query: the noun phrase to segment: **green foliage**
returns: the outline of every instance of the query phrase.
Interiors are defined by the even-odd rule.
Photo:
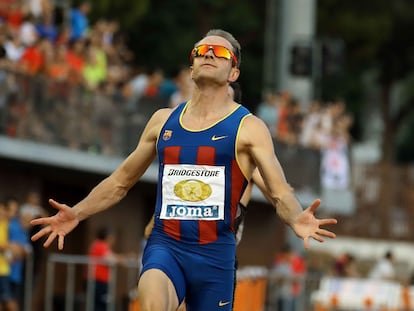
[[[360,77],[369,70],[378,71],[377,82],[382,89],[382,94],[388,94],[393,86],[405,79],[405,77],[414,71],[414,34],[412,30],[414,26],[414,2],[409,0],[395,0],[391,1],[385,0],[370,1],[350,0],[345,1],[337,0],[318,0],[318,36],[341,38],[346,42],[346,81],[360,81]],[[399,105],[401,109],[396,113],[390,115],[391,97],[382,97],[383,105],[379,101],[378,106],[383,108],[382,112],[387,118],[390,125],[386,130],[393,131],[399,135],[399,146],[403,146],[402,141],[409,138],[407,133],[414,133],[414,123],[407,123],[407,117],[413,113],[414,106],[407,92],[406,99]],[[363,94],[362,83],[358,90],[354,83],[346,84],[338,80],[347,99],[351,98],[350,94],[354,94],[354,100],[361,103]],[[335,89],[335,81],[328,81],[323,87],[322,93],[326,94]],[[395,142],[387,141],[386,145],[394,146]],[[358,100],[355,96],[357,91],[360,95]],[[388,135],[384,133],[385,137],[394,137]],[[412,143],[411,147],[405,146],[414,150]],[[396,153],[401,154],[401,150]],[[354,109],[358,107],[354,105]]]
[[[115,1],[109,0],[94,0],[92,5],[91,20],[95,21],[102,18],[114,19],[119,21],[123,29],[131,29],[136,21],[142,18],[146,13],[147,15],[150,2],[149,0],[134,0],[136,1],[120,0]]]

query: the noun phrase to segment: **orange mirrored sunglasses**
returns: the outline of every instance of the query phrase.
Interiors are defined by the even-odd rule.
[[[190,56],[190,60],[191,64],[193,62],[193,58],[200,56],[205,56],[208,52],[211,49],[216,57],[224,58],[229,60],[232,59],[233,61],[234,66],[238,66],[238,62],[236,57],[232,51],[223,46],[217,45],[211,45],[203,44],[205,45],[200,45],[194,48],[191,53]]]

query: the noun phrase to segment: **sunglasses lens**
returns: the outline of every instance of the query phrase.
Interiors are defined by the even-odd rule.
[[[194,48],[190,56],[190,58],[191,62],[193,57],[204,56],[208,53],[209,50],[211,49],[216,57],[224,58],[229,60],[233,59],[234,63],[237,64],[237,60],[235,56],[232,53],[232,52],[225,47],[217,45],[201,45]]]
[[[214,46],[213,49],[213,51],[216,57],[220,57],[225,58],[230,60],[231,58],[230,52],[227,48],[220,46]]]
[[[202,45],[195,48],[195,56],[205,56],[209,50],[211,48],[207,45]]]
[[[208,52],[211,49],[216,57],[226,58],[227,59],[231,59],[231,56],[229,50],[224,47],[220,46],[204,45],[200,45],[194,49],[194,53],[193,53],[195,57],[200,56],[205,56]]]

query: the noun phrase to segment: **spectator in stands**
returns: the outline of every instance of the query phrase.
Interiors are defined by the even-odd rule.
[[[25,48],[21,41],[19,36],[15,35],[9,35],[9,39],[4,43],[4,47],[6,51],[6,55],[8,59],[14,63],[18,62],[22,56],[24,52]]]
[[[48,39],[38,39],[36,43],[26,48],[19,62],[19,70],[28,75],[36,75],[42,72],[44,68],[45,62],[45,58],[44,53],[46,45],[49,44]]]
[[[349,150],[349,143],[350,139],[347,125],[349,121],[342,116],[342,117],[336,119],[335,123],[331,127],[331,132],[325,136],[325,139],[321,146],[321,184],[324,189],[343,190],[349,189],[351,177],[351,168]]]
[[[88,38],[86,40],[87,45],[89,49],[94,49],[94,50],[98,57],[98,60],[100,63],[104,68],[106,71],[107,63],[107,54],[103,40],[103,36],[99,32],[94,29],[92,29],[92,30],[89,34]]]
[[[296,311],[303,288],[303,284],[306,271],[306,267],[304,259],[292,249],[291,245],[285,244],[276,255],[273,263],[272,274],[276,281],[276,292],[277,310],[282,311]]]
[[[24,13],[24,5],[22,2],[18,1],[11,1],[8,9],[7,16],[7,24],[10,31],[14,34],[14,33],[18,33],[20,27],[23,21]]]
[[[132,77],[126,83],[123,88],[122,93],[126,101],[127,110],[133,112],[140,112],[140,103],[142,99],[147,98],[153,99],[158,97],[161,84],[164,79],[164,74],[162,69],[156,67],[144,68],[136,68],[134,73]]]
[[[70,39],[71,34],[70,31],[70,27],[66,24],[65,24],[59,28],[58,29],[58,34],[55,43],[55,45],[65,45],[66,47],[70,47],[69,46],[72,41]]]
[[[91,9],[91,5],[89,2],[85,1],[75,8],[71,9],[69,14],[69,18],[71,27],[71,40],[77,40],[86,36],[89,28],[89,22],[88,15]]]
[[[85,64],[85,47],[84,40],[76,40],[69,43],[66,55],[66,61],[69,66],[69,81],[73,84],[78,84],[82,81],[84,62]]]
[[[348,113],[344,113],[337,118],[336,123],[336,130],[340,136],[341,136],[348,145],[352,142],[351,129],[352,126],[354,122],[354,119],[352,115]]]
[[[100,36],[104,47],[106,52],[109,54],[115,52],[113,49],[114,45],[113,44],[115,35],[119,32],[120,26],[118,21],[114,20],[110,20],[110,21],[102,19],[100,19],[95,23],[94,28],[93,26],[95,32]]]
[[[30,221],[37,218],[42,217],[48,216],[48,214],[41,204],[41,198],[40,193],[36,190],[29,190],[23,203],[20,208],[20,216],[22,219],[23,224],[30,223]],[[44,251],[42,247],[41,243],[34,241],[30,241],[33,253],[33,272],[34,284],[36,284],[39,276],[41,264],[44,258]],[[41,229],[41,226],[30,226],[28,230],[29,237],[37,232]]]
[[[52,82],[52,85],[56,86],[56,83],[62,82],[66,82],[69,78],[70,70],[70,66],[67,61],[67,49],[65,45],[60,45],[51,51],[52,53],[50,58],[46,64],[45,69],[45,73],[48,78],[50,78],[50,82]],[[50,90],[54,92],[57,90]]]
[[[386,280],[395,280],[396,278],[396,274],[394,264],[394,256],[392,251],[388,250],[384,255],[374,266],[369,273],[369,279]]]
[[[27,194],[25,200],[21,207],[21,213],[26,215],[33,219],[40,217],[44,217],[47,216],[47,212],[45,210],[41,205],[41,198],[40,193],[36,190],[29,190]]]
[[[194,85],[190,73],[190,68],[187,66],[182,66],[178,71],[173,78],[173,80],[177,88],[177,89],[171,96],[169,100],[169,108],[173,108],[177,106],[181,103],[186,101],[190,99],[193,89]]]
[[[289,125],[290,102],[292,101],[292,96],[289,92],[285,92],[281,95],[280,99],[280,103],[278,111],[278,119],[276,133],[275,139],[276,137],[277,141],[285,144],[289,144],[291,140]]]
[[[29,0],[25,2],[27,3],[27,7],[25,11],[30,13],[36,20],[40,19],[44,14],[50,14],[52,13],[53,5],[51,0]]]
[[[320,144],[317,140],[317,135],[318,127],[320,123],[321,116],[320,109],[321,109],[319,100],[313,100],[310,104],[307,112],[304,117],[302,129],[300,137],[300,142],[304,147],[319,150],[320,148]]]
[[[321,120],[321,128],[323,132],[327,135],[331,135],[333,130],[334,130],[334,126],[341,117],[346,114],[345,111],[345,102],[342,100],[337,100],[335,101],[326,103],[324,109],[322,109]]]
[[[160,88],[162,83],[164,79],[164,72],[161,68],[153,67],[148,73],[148,79],[146,87],[144,91],[144,96],[152,98],[160,96]]]
[[[256,112],[257,116],[263,120],[266,123],[273,138],[276,136],[277,126],[278,128],[279,109],[281,98],[280,94],[272,92],[266,93],[262,102],[258,106]]]
[[[33,45],[38,39],[39,35],[36,28],[35,23],[34,17],[30,14],[26,14],[23,19],[23,22],[19,30],[19,34],[18,35],[22,43],[25,47]]]
[[[289,144],[291,144],[298,145],[303,126],[303,115],[302,111],[301,106],[298,100],[294,98],[292,98],[292,99],[289,103],[288,108],[289,106],[289,112],[287,118],[289,133],[289,140],[288,138]]]
[[[89,48],[86,52],[86,56],[82,74],[83,74],[83,79],[85,87],[90,90],[96,90],[100,83],[104,82],[106,77],[106,65],[102,61],[101,55],[97,53],[97,50],[93,48]]]
[[[53,16],[49,14],[45,14],[37,24],[36,22],[36,29],[38,33],[41,38],[46,38],[50,41],[54,43],[57,39],[59,34],[59,32],[53,20]]]
[[[146,88],[148,83],[148,77],[147,70],[144,68],[135,67],[132,71],[131,76],[125,84],[122,90],[123,97],[127,100],[127,110],[134,112],[137,110],[138,104],[139,101],[144,94]]]

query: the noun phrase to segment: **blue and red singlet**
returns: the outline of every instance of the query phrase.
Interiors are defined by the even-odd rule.
[[[174,110],[162,128],[157,143],[159,166],[159,178],[155,211],[155,222],[143,256],[143,271],[153,268],[161,269],[172,281],[176,289],[179,300],[186,298],[187,310],[207,311],[218,310],[231,310],[233,298],[235,249],[234,222],[240,198],[247,184],[247,180],[239,167],[236,156],[236,144],[241,123],[251,113],[244,107],[239,105],[225,117],[206,129],[198,130],[191,130],[183,126],[181,120],[187,104],[183,103]]]

